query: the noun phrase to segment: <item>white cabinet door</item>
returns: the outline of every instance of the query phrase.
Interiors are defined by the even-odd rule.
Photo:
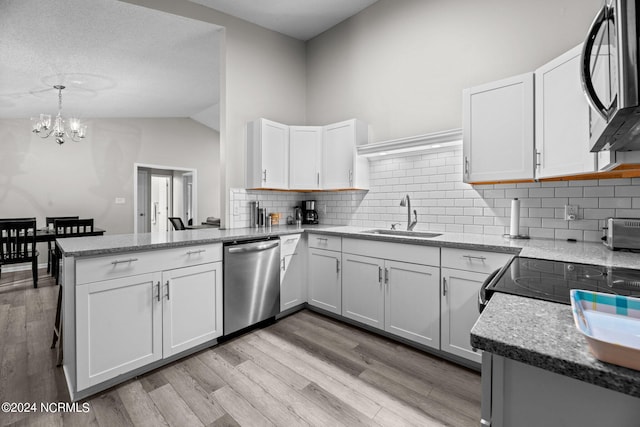
[[[464,182],[477,183],[481,182],[529,180],[534,179],[534,84],[533,73],[528,73],[503,80],[464,90],[463,95],[463,150],[464,154],[463,177]]]
[[[342,276],[343,280],[342,293],[342,315],[346,317],[380,329],[384,329],[385,323],[385,310],[383,280],[384,260],[375,258],[343,253],[342,258],[343,271]]]
[[[247,188],[256,188],[288,189],[289,143],[289,126],[264,119],[259,119],[248,124],[247,131]]]
[[[280,311],[284,311],[290,308],[298,306],[304,303],[306,299],[305,294],[305,290],[303,276],[303,258],[300,253],[296,253],[283,256],[282,261],[281,284],[280,307]]]
[[[385,330],[394,334],[436,349],[440,349],[440,310],[439,289],[440,269],[436,267],[392,261],[385,261],[387,284],[385,303]]]
[[[368,159],[356,157],[356,146],[368,142],[367,126],[358,120],[353,119],[342,122],[324,126],[323,132],[322,155],[322,168],[321,181],[323,189],[336,189],[357,188],[364,189],[368,188]]]
[[[149,273],[80,285],[76,287],[76,322],[77,390],[82,390],[158,360],[162,359],[162,304],[160,300],[160,273]]]
[[[163,357],[167,357],[189,349],[195,346],[212,340],[222,335],[223,329],[222,302],[222,262],[214,262],[195,266],[165,271],[162,274],[163,323]]]
[[[318,126],[290,126],[290,146],[289,169],[289,189],[320,189],[320,170],[322,151],[322,127]]]
[[[315,306],[336,314],[341,314],[341,289],[342,285],[341,274],[341,253],[339,252],[310,248],[308,252],[308,304]]]
[[[589,106],[583,93],[580,78],[581,55],[582,45],[580,45],[539,68],[535,72],[535,118],[536,176],[541,178],[591,172],[596,171],[595,154],[590,152],[589,131]]]
[[[477,303],[478,292],[482,284],[489,275],[481,273],[443,268],[441,269],[442,281],[441,308],[442,312],[441,321],[441,349],[448,352],[479,363],[481,362],[481,350],[473,351],[470,344],[470,332],[479,315]]]

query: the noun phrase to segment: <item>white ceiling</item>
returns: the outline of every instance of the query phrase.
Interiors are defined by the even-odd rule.
[[[356,14],[377,1],[378,0],[190,0],[197,3],[281,33],[303,41],[308,40],[329,29],[344,20]]]
[[[57,110],[57,92],[52,86],[63,83],[63,115],[84,118],[138,117],[189,117],[215,129],[219,129],[219,74],[220,26],[185,18],[114,0],[57,0],[53,2],[38,0],[0,0],[0,118],[23,118],[36,117],[41,113],[55,114]],[[366,8],[378,0],[191,0],[206,6],[302,40],[307,40]]]
[[[194,117],[214,128],[218,128],[219,94],[219,26],[192,20],[113,0],[57,0],[53,2],[38,0],[0,0],[0,118],[30,118],[42,113],[56,114],[57,106],[57,91],[51,88],[55,83],[68,86],[63,92],[63,115],[88,118],[129,117]]]

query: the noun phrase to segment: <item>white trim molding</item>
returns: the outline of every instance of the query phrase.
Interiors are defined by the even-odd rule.
[[[403,155],[407,153],[415,154],[445,148],[462,145],[462,129],[452,129],[452,130],[437,132],[409,137],[368,144],[357,146],[357,154],[363,156],[373,158],[378,158],[386,156]]]

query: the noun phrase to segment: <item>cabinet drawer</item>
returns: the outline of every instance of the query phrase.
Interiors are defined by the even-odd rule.
[[[309,242],[308,244],[310,248],[314,248],[330,250],[335,251],[341,251],[342,247],[342,238],[338,236],[323,235],[313,234],[309,234]]]
[[[514,255],[510,254],[471,250],[447,248],[442,248],[442,258],[441,263],[443,267],[476,272],[490,273],[506,264]]]
[[[432,246],[424,246],[411,244],[377,241],[362,239],[345,238],[343,241],[343,252],[391,260],[401,261],[410,263],[435,266],[440,266],[440,248]]]
[[[126,253],[90,258],[79,258],[76,262],[76,283],[80,284],[159,271],[218,261],[222,261],[222,245],[218,243],[209,245],[189,246],[151,251]]]
[[[302,234],[293,234],[291,235],[285,235],[280,237],[281,243],[281,257],[292,255],[296,252],[297,245],[298,245]]]

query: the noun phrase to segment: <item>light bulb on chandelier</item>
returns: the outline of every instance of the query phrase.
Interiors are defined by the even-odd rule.
[[[63,85],[56,85],[52,87],[58,90],[58,112],[52,123],[52,116],[47,114],[40,114],[39,119],[32,119],[32,132],[42,138],[46,138],[53,135],[57,144],[62,145],[65,141],[65,136],[77,142],[86,137],[87,126],[82,124],[78,118],[69,118],[68,122],[69,128],[65,130],[65,121],[62,116],[62,91],[66,87]]]

